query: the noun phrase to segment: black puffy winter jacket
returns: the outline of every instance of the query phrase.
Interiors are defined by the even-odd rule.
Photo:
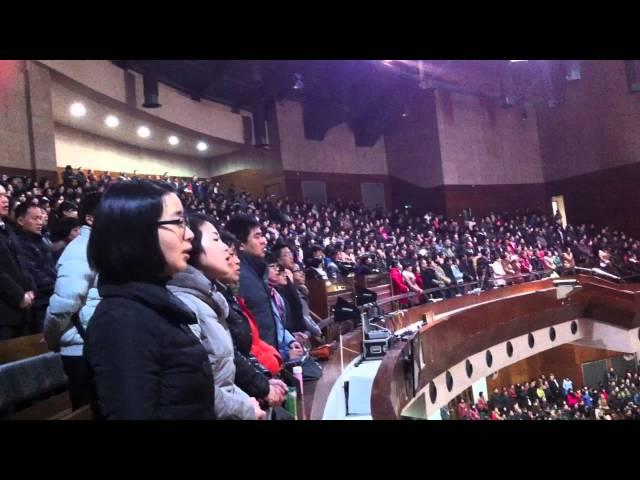
[[[194,314],[162,284],[132,282],[121,285],[109,285],[99,286],[99,292],[102,299],[95,311],[88,328],[84,354],[89,362],[96,388],[98,417],[109,419],[214,419],[214,382],[208,356],[200,342],[187,325],[196,322]]]

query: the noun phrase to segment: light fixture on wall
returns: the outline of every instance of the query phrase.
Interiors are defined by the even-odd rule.
[[[150,129],[148,127],[144,126],[140,126],[137,130],[137,134],[142,138],[146,138],[150,137],[151,133]]]
[[[295,81],[293,88],[295,90],[300,90],[305,87],[302,79],[302,75],[298,73],[294,73]]]
[[[71,115],[75,117],[83,117],[85,116],[87,112],[86,108],[82,103],[78,102],[74,102],[70,107],[69,111],[70,111]]]
[[[117,117],[113,115],[108,115],[105,119],[105,124],[110,128],[114,128],[118,127],[120,122],[118,118],[119,117]]]
[[[177,136],[173,135],[172,135],[168,137],[168,143],[172,146],[177,146],[179,143],[179,139]]]
[[[208,145],[205,142],[201,141],[197,143],[197,147],[196,145],[197,150],[202,152],[207,150],[208,149]]]

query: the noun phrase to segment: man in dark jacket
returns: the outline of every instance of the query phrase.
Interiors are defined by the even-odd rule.
[[[0,185],[0,340],[15,338],[23,334],[25,329],[27,309],[31,306],[35,295],[33,281],[21,261],[18,251],[17,240],[11,227],[4,222],[9,210],[9,200],[4,188]]]
[[[237,237],[240,242],[241,251],[239,255],[240,261],[240,294],[244,299],[249,309],[255,316],[261,338],[275,348],[279,348],[276,333],[276,320],[271,307],[271,299],[265,278],[267,266],[264,260],[266,243],[259,224],[255,219],[246,215],[238,215],[231,218],[225,228]]]
[[[54,258],[50,248],[44,241],[42,237],[42,230],[44,223],[43,211],[37,206],[27,203],[23,203],[18,206],[15,211],[16,222],[19,226],[17,233],[19,250],[29,273],[36,283],[36,293],[31,310],[31,318],[27,333],[34,334],[42,332],[45,314],[56,282],[56,271]]]

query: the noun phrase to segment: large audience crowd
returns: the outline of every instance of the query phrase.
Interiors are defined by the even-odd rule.
[[[224,188],[215,179],[157,177],[143,179],[135,175],[87,172],[67,166],[58,185],[23,177],[0,177],[0,340],[42,331],[50,348],[61,353],[74,409],[89,403],[100,418],[291,418],[282,407],[288,387],[298,385],[291,366],[301,366],[304,378],[313,379],[322,373],[308,352],[324,341],[308,302],[307,279],[338,279],[346,275],[389,272],[395,294],[438,289],[440,296],[461,295],[469,282],[482,289],[575,271],[575,267],[596,267],[620,277],[639,274],[640,241],[605,227],[563,225],[559,215],[551,218],[537,212],[494,214],[481,218],[448,219],[433,213],[416,216],[410,209],[387,211],[339,201],[322,205],[277,198],[253,198],[247,192]]]
[[[640,420],[640,375],[637,369],[633,371],[628,370],[622,375],[618,375],[612,367],[607,374],[607,378],[597,387],[584,386],[575,389],[571,378],[558,379],[551,373],[548,378],[543,374],[536,380],[501,388],[495,388],[488,402],[481,391],[474,404],[468,405],[463,399],[458,401],[452,416],[459,420]],[[451,418],[451,412],[445,407],[441,410],[446,420]]]

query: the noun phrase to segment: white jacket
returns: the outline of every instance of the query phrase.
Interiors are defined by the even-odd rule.
[[[53,294],[50,298],[44,325],[44,336],[49,348],[54,351],[60,350],[61,355],[80,356],[83,352],[83,341],[73,324],[72,315],[79,311],[79,319],[85,330],[100,300],[97,288],[97,274],[90,269],[87,254],[87,248],[91,231],[91,227],[83,226],[78,237],[69,243],[58,260],[57,267],[57,277]]]

